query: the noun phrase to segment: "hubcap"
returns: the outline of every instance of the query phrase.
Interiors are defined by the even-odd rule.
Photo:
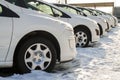
[[[25,54],[24,58],[25,64],[27,67],[28,68],[31,70],[44,70],[50,65],[51,61],[52,58],[50,49],[45,45],[41,43],[38,43],[34,44],[28,48]]]
[[[87,34],[81,31],[77,32],[75,35],[76,44],[77,48],[79,46],[81,46],[81,47],[86,45],[87,41],[88,37],[87,39]]]

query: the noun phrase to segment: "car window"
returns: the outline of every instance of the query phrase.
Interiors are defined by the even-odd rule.
[[[58,17],[59,15],[59,17],[63,16],[62,12],[61,12],[58,10],[54,8],[52,8],[54,13],[54,16]]]
[[[104,14],[98,11],[96,11],[98,15],[101,15]]]
[[[35,0],[5,0],[7,1],[18,6],[31,9],[34,10],[40,11],[50,15],[54,15],[53,14],[51,7],[48,6],[39,2]]]
[[[45,4],[41,3],[37,1],[31,1],[27,2],[28,7],[27,5],[27,7],[33,9],[33,10],[37,10],[41,11],[45,13],[53,16],[53,13],[51,7]]]
[[[59,7],[65,10],[66,11],[67,11],[73,14],[80,14],[78,11],[70,7],[65,6],[61,6],[57,5]]]
[[[66,9],[70,12],[74,14],[78,14],[76,10],[72,8],[68,7]]]
[[[97,16],[98,15],[99,15],[96,11],[90,10],[94,13],[93,14]]]
[[[84,12],[80,11],[78,14],[83,16],[87,16]]]
[[[19,18],[19,15],[17,14],[13,11],[8,8],[7,7],[0,4],[0,16],[3,17],[10,17],[15,18]]]
[[[36,0],[15,0],[10,2],[10,0],[5,0],[7,1],[18,6],[30,9],[40,11],[47,14],[55,17],[59,17],[70,18],[70,16],[54,8],[53,8],[50,6],[46,4]],[[24,3],[24,5],[22,4],[23,5],[19,5],[19,1],[20,3]]]
[[[72,8],[64,6],[57,6],[69,12],[74,14],[78,14],[76,10]]]
[[[38,9],[45,13],[50,14],[48,15],[53,15],[53,13],[51,7],[47,6],[49,5],[42,4],[40,4],[36,6]]]
[[[90,15],[92,14],[88,11],[84,9],[82,10],[86,15]]]

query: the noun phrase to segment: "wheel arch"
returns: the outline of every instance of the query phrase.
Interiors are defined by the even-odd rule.
[[[89,35],[90,41],[92,41],[92,35],[90,30],[87,26],[83,25],[76,25],[78,26],[74,27],[74,31],[78,29],[84,29],[88,31]]]
[[[97,23],[99,27],[100,31],[100,35],[104,34],[103,33],[103,29],[101,25],[102,24]]]
[[[46,31],[34,31],[27,34],[20,39],[15,49],[15,51],[14,51],[13,62],[15,61],[15,57],[17,54],[18,53],[20,47],[22,46],[23,43],[24,43],[24,41],[28,40],[28,39],[33,38],[38,36],[50,40],[50,42],[52,42],[55,48],[56,48],[56,52],[57,52],[57,60],[60,61],[60,46],[58,40],[55,38],[55,36],[50,33]],[[13,64],[14,64],[14,63]]]

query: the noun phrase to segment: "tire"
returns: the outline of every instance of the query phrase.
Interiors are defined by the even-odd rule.
[[[90,34],[88,30],[84,28],[82,28],[74,30],[75,35],[76,47],[87,47],[90,41],[90,35],[88,34]]]
[[[26,41],[26,42],[22,44],[21,48],[20,48],[18,53],[15,57],[15,63],[14,63],[16,68],[17,68],[18,73],[22,74],[24,73],[28,73],[32,71],[33,70],[41,70],[49,72],[52,71],[56,63],[56,58],[57,56],[56,51],[52,43],[48,40],[43,38],[37,37],[30,39]]]

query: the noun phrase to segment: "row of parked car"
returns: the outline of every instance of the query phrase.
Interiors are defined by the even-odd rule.
[[[63,4],[53,4],[49,3],[39,0],[0,0],[0,22],[1,26],[0,33],[0,67],[13,67],[17,72],[22,73],[26,73],[31,71],[32,70],[43,70],[49,72],[53,69],[57,61],[59,63],[73,60],[75,58],[76,54],[76,47],[87,47],[90,43],[94,43],[99,41],[100,37],[106,35],[109,30],[113,27],[115,27],[118,23],[117,18],[112,15],[109,14],[101,11],[81,7],[77,7]]]

